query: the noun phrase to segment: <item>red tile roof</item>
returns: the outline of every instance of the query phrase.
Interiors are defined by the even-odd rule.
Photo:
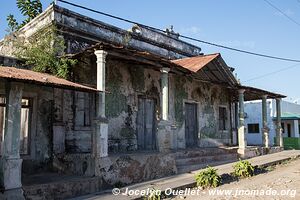
[[[215,54],[201,55],[199,56],[184,58],[170,61],[185,68],[191,71],[196,72],[203,68],[205,66],[221,54],[217,53]]]
[[[42,85],[51,86],[62,88],[70,89],[89,92],[94,92],[98,91],[97,89],[89,87],[76,83],[60,78],[48,74],[36,72],[30,70],[22,69],[11,67],[0,66],[0,78],[8,79],[28,83],[33,83]]]

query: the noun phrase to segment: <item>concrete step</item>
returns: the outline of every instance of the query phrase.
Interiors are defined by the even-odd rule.
[[[200,157],[216,155],[222,155],[226,154],[237,153],[237,149],[233,148],[232,149],[214,148],[206,148],[202,149],[188,150],[177,152],[176,155],[176,159],[187,158],[196,157]]]
[[[198,164],[202,164],[219,161],[224,160],[228,160],[237,159],[239,155],[231,153],[230,154],[214,155],[206,156],[194,157],[180,158],[176,159],[176,164],[177,168],[179,166],[191,165]]]
[[[186,165],[178,166],[177,168],[178,174],[186,173],[202,169],[206,168],[207,166],[211,166],[211,167],[220,165],[230,163],[235,162],[239,159],[235,158],[237,159],[224,160],[212,162],[206,163],[202,163],[190,165]]]
[[[66,177],[62,176],[60,181],[51,181],[47,183],[40,183],[28,185],[23,185],[24,195],[27,200],[41,200],[50,199],[61,200],[78,196],[85,195],[97,192],[103,190],[103,182],[101,178],[97,177]]]

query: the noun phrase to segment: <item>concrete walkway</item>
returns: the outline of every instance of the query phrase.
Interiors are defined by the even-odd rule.
[[[195,187],[195,180],[194,178],[196,173],[200,172],[202,170],[197,170],[190,173],[181,174],[163,178],[145,182],[129,186],[121,189],[121,193],[125,192],[126,188],[129,190],[137,190],[141,191],[153,188],[163,191],[169,188],[176,189],[184,189],[190,187]],[[293,158],[300,158],[300,150],[287,150],[289,151],[284,151],[277,153],[266,155],[261,156],[248,159],[254,166],[263,167],[274,165],[289,160]],[[142,196],[138,195],[134,195],[130,196],[120,194],[118,195],[113,195],[111,190],[104,192],[75,198],[72,200],[94,200],[98,199],[105,200],[117,199],[124,200],[141,198]],[[234,163],[228,163],[223,165],[215,166],[216,169],[217,167],[219,175],[233,172],[233,167],[232,167]],[[115,190],[118,192],[118,189]]]

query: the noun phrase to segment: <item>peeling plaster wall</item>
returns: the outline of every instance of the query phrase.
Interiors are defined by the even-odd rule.
[[[199,140],[198,145],[199,147],[203,147],[220,146],[226,144],[230,144],[231,140],[230,111],[229,113],[230,105],[229,92],[227,89],[220,86],[207,83],[200,82],[187,77],[175,75],[171,75],[170,81],[173,89],[170,91],[170,95],[171,99],[173,99],[170,103],[170,112],[171,118],[175,123],[176,129],[174,133],[177,137],[177,148],[187,148],[185,144],[185,108],[184,106],[185,102],[196,103],[198,108],[197,115],[198,113],[198,136]],[[219,131],[219,106],[226,107],[227,112],[226,131]]]
[[[52,88],[34,85],[28,84],[24,84],[23,97],[30,98],[32,103],[29,124],[30,129],[29,134],[29,155],[22,155],[23,162],[22,169],[23,173],[36,173],[40,171],[48,170],[50,168],[52,147],[52,123],[53,101],[53,90]],[[4,90],[5,84],[0,79],[0,94],[5,94]]]
[[[160,72],[145,68],[145,66],[137,65],[125,64],[121,62],[110,60],[107,63],[106,85],[108,93],[106,96],[106,115],[108,119],[109,147],[109,152],[113,153],[120,152],[133,151],[137,150],[136,122],[138,107],[138,98],[141,97],[151,98],[155,99],[157,113],[159,112],[160,80]]]

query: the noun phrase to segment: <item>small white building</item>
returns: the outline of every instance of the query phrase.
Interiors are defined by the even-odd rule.
[[[248,145],[262,145],[262,137],[263,139],[262,130],[263,126],[262,125],[262,101],[251,101],[249,102],[245,102],[245,124],[247,136],[247,141]],[[300,108],[300,104],[293,103],[286,101],[282,101],[281,106],[281,125],[283,133],[283,137],[295,137],[299,138],[299,132]],[[267,100],[267,120],[269,131],[269,143],[272,147],[274,144],[274,137],[276,137],[276,100]]]

